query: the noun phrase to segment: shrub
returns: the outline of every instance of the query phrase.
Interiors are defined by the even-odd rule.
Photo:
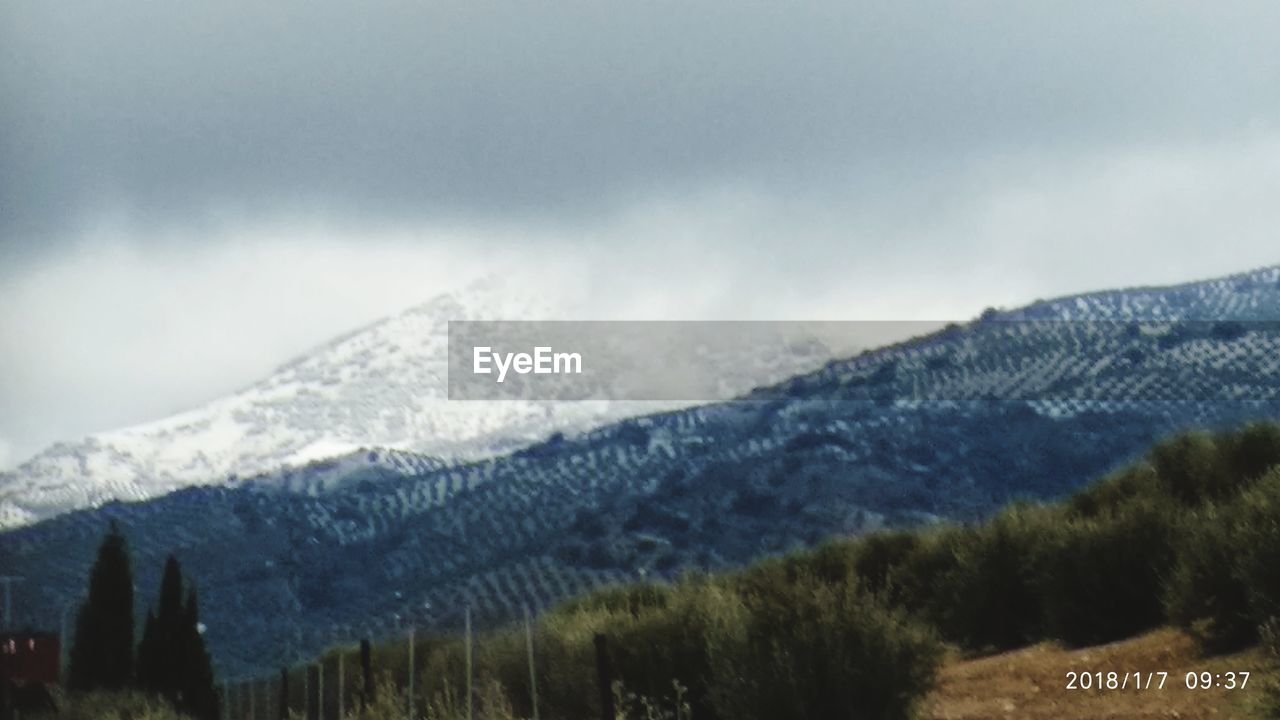
[[[713,681],[709,651],[720,628],[741,621],[741,608],[732,589],[703,579],[690,579],[658,592],[631,594],[620,589],[611,590],[551,613],[540,622],[536,638],[539,659],[539,689],[544,717],[591,718],[600,714],[594,639],[597,634],[605,634],[615,679],[625,687],[628,697],[644,698],[642,705],[668,707],[688,705],[696,718],[716,718],[708,697]],[[512,695],[517,712],[522,711],[521,693],[527,693],[527,673],[522,646],[518,655],[520,672],[506,672],[500,678]]]
[[[1261,625],[1280,615],[1280,468],[1274,468],[1253,487],[1242,495],[1237,504],[1234,543],[1238,557],[1239,576],[1248,591],[1251,610],[1256,624]]]
[[[593,641],[596,634],[607,633],[613,624],[631,616],[599,608],[591,608],[565,612],[553,612],[541,620],[535,642],[537,647],[540,709],[542,717],[571,719],[599,717],[601,712]],[[520,702],[527,680],[513,680],[508,690],[516,701]]]
[[[617,677],[629,691],[666,706],[676,703],[674,683],[680,682],[684,688],[682,702],[690,706],[694,715],[700,718],[716,716],[709,697],[710,688],[715,684],[710,653],[725,629],[742,621],[741,608],[734,593],[721,585],[700,581],[680,583],[670,605],[662,609],[643,613],[630,622],[617,625],[609,636],[610,650]]]
[[[1146,498],[1133,501],[1113,512],[1092,519],[1067,519],[1060,523],[1045,526],[1045,536],[1038,546],[1038,581],[1048,635],[1077,646],[1107,642],[1127,637],[1160,624],[1164,619],[1162,598],[1163,579],[1168,575],[1174,562],[1173,539],[1177,510],[1172,504],[1159,498]]]
[[[1035,560],[1038,544],[1044,542],[1049,526],[1057,520],[1057,514],[1039,508],[1015,507],[1001,514],[985,525],[965,531],[956,538],[954,566],[937,578],[934,592],[943,602],[937,609],[940,626],[944,636],[972,650],[1005,649],[1022,645],[1038,637],[1043,625],[1044,613],[1036,584]]]
[[[687,689],[677,681],[673,681],[671,690],[673,696],[670,700],[660,701],[627,691],[621,682],[615,682],[613,686],[615,702],[615,710],[620,720],[693,720],[693,709],[685,699]]]
[[[58,699],[59,713],[49,716],[64,720],[189,720],[187,715],[178,714],[166,700],[135,691],[72,693]]]
[[[908,619],[903,612],[889,609],[851,583],[833,585],[802,577],[793,582],[753,586],[735,602],[736,612],[726,612],[710,644],[714,682],[710,693],[717,718],[739,720],[793,720],[857,718],[880,720],[897,720],[911,717],[918,702],[932,685],[942,648],[930,631]]]
[[[383,675],[376,680],[377,688],[373,700],[359,716],[364,720],[405,720],[407,713],[407,698],[404,688],[393,681],[389,676]],[[291,720],[295,717],[299,720],[304,720],[306,713],[299,708],[293,710]],[[428,712],[428,717],[436,718]]]
[[[906,554],[886,575],[886,588],[883,595],[892,606],[901,607],[923,619],[934,627],[941,628],[949,611],[949,598],[941,597],[937,587],[938,579],[952,573],[958,562],[959,549],[969,531],[955,527],[945,527],[925,533],[920,537],[920,542]]]
[[[1272,423],[1255,423],[1247,426],[1241,431],[1225,436],[1221,442],[1225,447],[1228,467],[1241,487],[1246,483],[1258,480],[1272,468],[1280,464],[1280,426]]]
[[[1280,427],[1257,424],[1232,435],[1187,434],[1161,444],[1141,463],[1094,484],[1057,507],[1013,506],[982,525],[880,533],[855,540],[840,540],[715,578],[689,576],[678,583],[614,586],[563,605],[540,619],[533,629],[541,716],[571,720],[600,717],[594,638],[607,636],[619,717],[681,720],[908,719],[933,682],[941,653],[940,635],[970,650],[1004,649],[1048,636],[1081,646],[1121,639],[1171,620],[1190,630],[1208,650],[1234,648],[1257,639],[1273,648],[1280,628]],[[518,627],[477,637],[474,670],[477,718],[503,720],[532,715],[524,630]],[[432,720],[454,720],[464,708],[464,642],[457,636],[419,640],[418,706]],[[396,682],[379,695],[389,719],[403,702],[404,652],[382,648]],[[701,532],[716,533],[719,527],[708,521]]]
[[[567,601],[560,606],[559,613],[566,614],[588,610],[603,610],[611,612],[626,612],[634,616],[646,609],[665,607],[672,596],[671,586],[649,582],[606,587],[583,597]]]
[[[1165,598],[1171,619],[1192,631],[1208,651],[1221,651],[1239,648],[1256,641],[1260,628],[1280,616],[1280,555],[1280,468],[1274,468],[1238,497],[1220,507],[1210,507],[1192,517],[1178,541],[1178,563],[1171,575]]]
[[[1170,621],[1187,630],[1206,651],[1224,652],[1244,647],[1256,639],[1256,625],[1250,609],[1248,590],[1241,578],[1238,566],[1238,553],[1228,519],[1233,512],[1230,506],[1225,510],[1211,506],[1186,518],[1176,539],[1177,560],[1168,578],[1164,596],[1166,613]]]
[[[871,593],[892,595],[892,589],[896,576],[912,554],[918,551],[921,541],[919,534],[914,532],[899,531],[875,533],[864,538],[852,550],[853,571],[862,587]]]
[[[1115,512],[1137,498],[1158,496],[1164,494],[1164,488],[1151,465],[1137,465],[1125,469],[1111,476],[1090,485],[1074,494],[1066,503],[1067,512],[1074,517],[1085,518],[1092,518]]]
[[[1150,461],[1163,488],[1168,496],[1190,505],[1198,505],[1204,501],[1227,496],[1240,485],[1233,476],[1214,436],[1204,432],[1194,432],[1182,435],[1157,445],[1150,453]]]
[[[605,634],[614,678],[622,689],[620,710],[626,716],[743,720],[784,720],[815,717],[905,718],[930,685],[939,660],[940,646],[929,631],[858,588],[852,575],[837,583],[821,578],[795,559],[765,562],[745,573],[718,580],[692,577],[674,585],[613,588],[561,607],[540,619],[534,631],[540,710],[543,717],[591,719],[600,715],[594,636]],[[486,694],[484,718],[526,717],[531,714],[526,649],[522,631],[512,630],[478,637],[475,648],[475,687]],[[451,637],[422,645],[418,679],[419,707],[429,708],[428,718],[452,718],[459,707],[465,676],[462,641]]]

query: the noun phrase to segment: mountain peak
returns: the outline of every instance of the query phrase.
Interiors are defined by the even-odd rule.
[[[457,463],[509,452],[559,432],[581,432],[622,417],[685,405],[677,402],[447,402],[447,349],[449,320],[572,319],[588,306],[569,283],[551,283],[535,291],[496,274],[338,337],[278,367],[272,374],[236,393],[160,420],[53,445],[10,472],[0,474],[0,528],[19,526],[65,512],[115,500],[140,501],[189,486],[234,483],[257,476],[291,477],[297,469],[331,461],[345,467],[373,449],[400,460],[392,469],[419,468],[424,463]],[[814,345],[793,349],[741,377],[737,393],[814,367],[830,357],[824,346]],[[407,463],[405,453],[420,459]]]

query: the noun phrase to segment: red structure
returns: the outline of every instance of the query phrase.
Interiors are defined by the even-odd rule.
[[[61,654],[60,639],[56,633],[28,632],[1,632],[0,637],[0,681],[11,686],[23,686],[32,684],[52,685],[59,683]]]

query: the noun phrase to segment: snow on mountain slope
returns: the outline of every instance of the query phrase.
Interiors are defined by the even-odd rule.
[[[362,458],[352,454],[312,467],[342,485],[322,492],[285,492],[278,488],[311,490],[317,472],[289,473],[234,487],[197,487],[142,503],[99,508],[0,533],[0,573],[25,577],[21,607],[28,626],[56,627],[59,611],[79,596],[105,527],[116,522],[128,533],[140,587],[155,587],[168,554],[179,552],[185,571],[202,582],[201,613],[210,627],[209,646],[221,673],[256,677],[361,637],[392,638],[411,626],[428,633],[459,630],[467,608],[476,627],[492,627],[609,583],[734,567],[836,537],[947,520],[971,522],[1011,502],[1057,499],[1139,457],[1159,439],[1190,428],[1229,429],[1254,420],[1280,420],[1280,267],[1169,288],[1116,291],[1063,298],[1003,312],[826,364],[820,369],[753,392],[750,402],[716,403],[624,420],[572,437],[552,438],[495,458],[392,475],[348,470]],[[378,463],[412,463],[423,456],[378,453]]]
[[[113,500],[144,500],[187,486],[238,482],[265,474],[269,480],[300,467],[338,459],[344,472],[363,463],[396,471],[396,465],[472,460],[506,452],[545,438],[553,432],[581,432],[618,418],[686,405],[678,402],[447,402],[447,324],[449,320],[573,318],[589,305],[562,287],[554,297],[544,287],[534,296],[499,279],[487,279],[340,338],[278,369],[274,374],[236,394],[155,422],[89,436],[77,442],[55,444],[0,478],[0,528],[14,527]],[[814,368],[833,355],[821,342],[765,349],[749,363],[736,362],[728,383],[735,394]],[[313,488],[318,484],[296,481],[283,484],[293,489]],[[405,451],[422,456],[410,462],[388,450]],[[724,367],[723,358],[707,357],[706,361]]]

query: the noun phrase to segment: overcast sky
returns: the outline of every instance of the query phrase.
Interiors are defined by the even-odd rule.
[[[599,297],[582,316],[619,312],[657,317],[966,318],[985,307],[1104,287],[1188,280],[1280,262],[1280,5],[1272,2],[882,2],[603,1],[189,2],[0,0],[0,467],[15,464],[50,442],[161,416],[247,385],[282,361],[338,333],[417,303],[486,271],[515,272],[533,282],[542,270],[568,268]]]

